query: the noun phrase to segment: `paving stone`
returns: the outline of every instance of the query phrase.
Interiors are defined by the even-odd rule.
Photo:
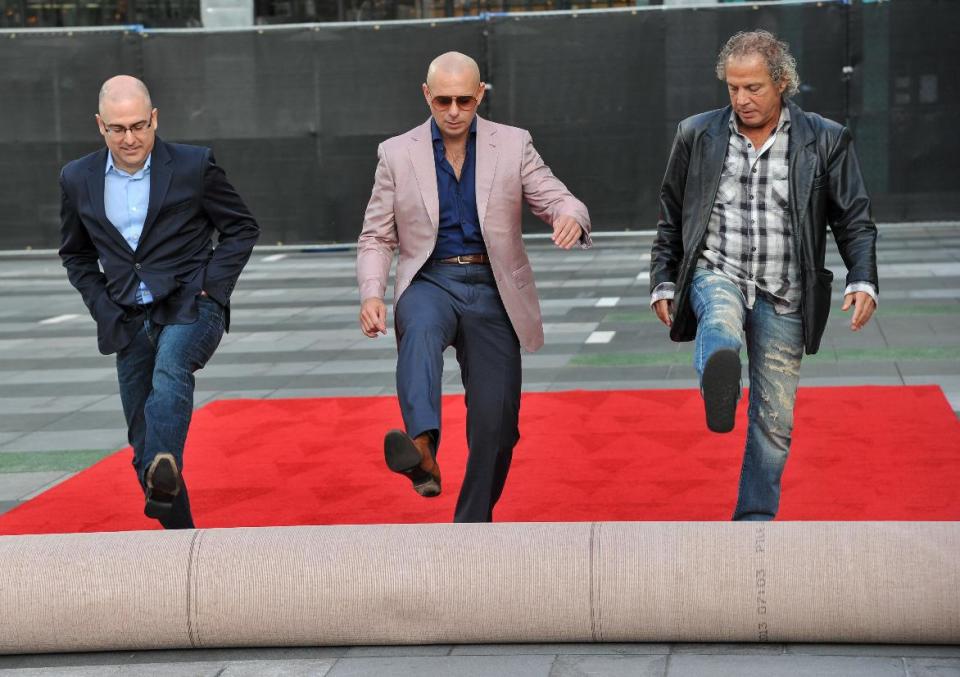
[[[40,489],[44,489],[71,475],[62,471],[46,472],[0,473],[0,501],[12,501],[23,500]]]
[[[653,656],[621,655],[614,656],[608,655],[562,655],[557,657],[550,672],[550,677],[593,677],[597,675],[603,675],[607,677],[662,677],[666,675],[668,657],[664,655]]]
[[[332,670],[328,673],[329,677],[365,677],[384,675],[392,677],[448,677],[453,674],[459,677],[489,677],[493,675],[500,677],[548,677],[555,656],[527,655],[508,656],[481,656],[406,657],[370,658],[344,658],[337,661]]]
[[[883,677],[906,677],[903,661],[898,658],[814,656],[782,655],[777,656],[757,655],[726,655],[704,654],[700,655],[671,655],[668,668],[667,677]]]
[[[919,657],[960,659],[960,645],[887,645],[865,644],[808,644],[798,643],[786,645],[786,652],[792,654],[839,656],[909,657]]]
[[[32,432],[0,445],[0,453],[7,451],[28,451],[65,450],[118,449],[127,445],[125,427],[118,427],[114,429],[103,429],[76,431]]]
[[[907,658],[905,662],[908,677],[960,677],[960,658],[945,659],[923,658]]]

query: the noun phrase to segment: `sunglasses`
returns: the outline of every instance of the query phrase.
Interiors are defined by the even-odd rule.
[[[440,96],[435,96],[431,98],[431,105],[439,109],[445,109],[450,107],[455,100],[458,108],[464,110],[471,110],[476,107],[478,100],[473,96],[466,95],[454,96],[442,95]]]

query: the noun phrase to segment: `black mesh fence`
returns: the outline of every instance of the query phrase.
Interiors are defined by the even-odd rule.
[[[960,218],[960,137],[950,128],[960,117],[960,79],[954,66],[960,59],[960,4],[944,0],[903,0],[894,2],[725,5],[709,9],[648,9],[546,14],[496,15],[461,21],[311,25],[230,32],[122,30],[0,33],[0,240],[0,248],[55,247],[58,243],[58,170],[65,162],[97,148],[102,142],[94,122],[98,86],[109,76],[123,71],[144,78],[160,111],[160,135],[167,140],[209,145],[262,224],[262,243],[299,243],[355,240],[371,186],[378,142],[424,121],[428,114],[420,89],[426,66],[435,55],[453,48],[473,55],[491,86],[480,114],[529,129],[545,161],[590,208],[597,230],[649,229],[656,221],[656,196],[676,123],[685,116],[726,105],[725,88],[714,76],[715,57],[725,39],[738,30],[766,27],[791,43],[803,83],[796,100],[800,106],[848,124],[853,130],[878,220],[910,221]]]

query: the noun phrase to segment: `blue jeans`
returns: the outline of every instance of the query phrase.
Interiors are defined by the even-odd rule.
[[[191,324],[175,325],[159,325],[151,321],[148,312],[132,321],[142,321],[142,327],[130,344],[117,353],[116,359],[120,396],[128,428],[128,440],[134,451],[133,464],[142,488],[145,482],[145,474],[157,453],[166,452],[173,455],[181,472],[183,468],[183,449],[193,410],[194,372],[204,366],[213,354],[224,333],[224,307],[209,297],[201,297],[198,301],[198,319]],[[194,528],[185,483],[174,502],[172,514],[160,520],[165,528]]]
[[[789,451],[793,426],[793,415],[803,351],[803,339],[800,313],[776,314],[772,301],[759,293],[751,310],[746,307],[744,296],[734,282],[715,272],[698,268],[694,274],[690,297],[698,323],[693,363],[701,379],[707,359],[718,349],[729,348],[739,353],[745,342],[749,364],[749,399],[747,435],[734,520],[772,520],[778,512],[781,479]]]
[[[519,342],[499,295],[491,268],[485,265],[427,263],[398,301],[395,308],[395,324],[398,343],[397,385],[398,397],[407,433],[414,437],[424,432],[432,432],[438,444],[440,436],[443,350],[454,345],[465,391],[467,440],[469,451],[466,470],[454,517],[455,522],[492,522],[492,511],[503,490],[519,434],[518,426],[521,385],[521,363]]]

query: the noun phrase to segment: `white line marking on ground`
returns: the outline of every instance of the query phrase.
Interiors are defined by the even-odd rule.
[[[275,254],[268,256],[264,257],[260,262],[269,263],[276,262],[285,259],[288,255],[280,253],[281,254]]]
[[[58,324],[72,320],[81,317],[77,314],[63,314],[61,315],[55,316],[41,320],[40,319],[39,324],[44,325]]]
[[[584,343],[589,344],[605,344],[610,342],[616,333],[615,331],[593,331]]]
[[[650,278],[649,271],[646,271],[639,273],[636,278],[636,281],[644,281],[649,282]]]
[[[620,297],[602,297],[597,300],[595,307],[614,307],[620,302]]]

